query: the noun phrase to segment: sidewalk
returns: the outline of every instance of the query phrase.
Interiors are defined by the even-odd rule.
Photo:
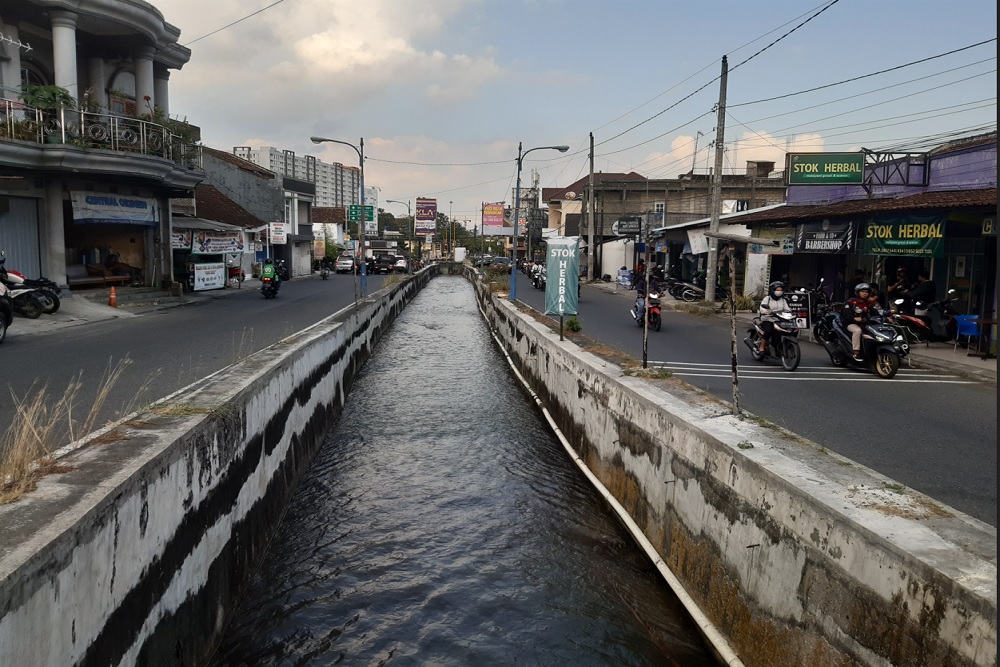
[[[956,373],[986,382],[997,383],[997,358],[984,359],[980,356],[970,356],[967,349],[960,347],[955,347],[953,343],[932,343],[928,345],[916,345],[911,348],[909,359],[913,366]],[[614,282],[585,282],[586,287],[600,289],[610,293],[616,293],[631,301],[635,301],[635,291],[618,287]],[[696,304],[676,300],[668,294],[664,294],[661,298],[662,309],[686,311],[705,308]],[[748,325],[754,315],[748,312],[739,312],[736,316],[739,322]],[[802,332],[802,340],[813,342],[811,332]],[[717,317],[729,318],[729,313],[717,313]]]

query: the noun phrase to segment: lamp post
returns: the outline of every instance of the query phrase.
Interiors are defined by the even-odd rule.
[[[367,219],[365,211],[364,159],[364,141],[362,136],[358,146],[348,142],[322,137],[314,136],[309,139],[315,144],[327,142],[340,144],[348,146],[355,150],[359,157],[360,177],[360,197],[361,213],[359,225],[360,258],[361,296],[364,297],[366,292],[367,276],[365,250],[365,226]]]
[[[411,245],[412,241],[412,229],[411,208],[409,200],[405,202],[398,200],[386,199],[385,203],[394,203],[405,204],[407,208],[407,248],[412,255],[412,249]]]
[[[515,194],[513,247],[512,254],[511,273],[509,289],[509,301],[516,301],[516,285],[517,267],[516,263],[518,230],[520,217],[519,212],[519,204],[521,177],[521,172],[523,160],[530,152],[543,149],[553,149],[561,152],[565,152],[569,150],[569,145],[535,147],[522,152],[522,143],[519,141],[517,164],[517,174]]]

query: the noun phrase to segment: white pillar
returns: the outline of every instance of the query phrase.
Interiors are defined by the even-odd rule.
[[[77,15],[69,11],[55,10],[50,12],[50,18],[52,27],[55,85],[65,88],[75,97],[79,98],[80,94],[78,79],[76,53],[76,31]]]
[[[89,102],[100,104],[103,109],[106,109],[109,101],[107,91],[109,87],[109,83],[107,79],[104,60],[97,57],[93,57],[88,60],[88,87],[84,94],[87,95]]]
[[[58,178],[51,178],[46,181],[44,202],[42,208],[42,218],[39,225],[39,244],[41,248],[40,259],[42,275],[57,282],[62,287],[67,287],[65,236],[63,218],[63,181]]]
[[[151,114],[151,109],[155,108],[156,102],[154,86],[153,59],[154,51],[153,47],[140,47],[135,50],[133,58],[136,88],[135,93],[136,111],[140,116],[144,114]],[[150,98],[148,104],[144,97],[148,96]]]
[[[169,117],[169,93],[168,95],[170,71],[165,69],[156,73],[154,81],[154,99],[157,107],[161,109],[165,116]]]

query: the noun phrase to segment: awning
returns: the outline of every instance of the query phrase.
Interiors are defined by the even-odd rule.
[[[173,216],[171,222],[172,227],[177,229],[205,230],[210,231],[247,231],[242,227],[210,220],[187,216]]]
[[[784,203],[780,203],[738,212],[720,215],[719,220],[728,222],[732,224],[739,224],[737,219],[744,216],[781,207],[787,205]],[[651,230],[651,234],[661,233],[667,231],[687,229],[694,227],[709,226],[711,222],[711,217],[707,218],[655,228]]]

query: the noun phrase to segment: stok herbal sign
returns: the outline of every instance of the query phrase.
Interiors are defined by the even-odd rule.
[[[864,253],[870,255],[885,255],[931,257],[944,257],[944,243],[945,221],[944,216],[907,216],[898,218],[884,218],[868,224],[865,231]]]
[[[843,185],[848,184],[861,185],[864,181],[865,154],[861,153],[793,153],[786,156],[786,185]]]
[[[579,256],[579,237],[562,237],[547,240],[546,263],[545,315],[576,315],[578,306]]]

